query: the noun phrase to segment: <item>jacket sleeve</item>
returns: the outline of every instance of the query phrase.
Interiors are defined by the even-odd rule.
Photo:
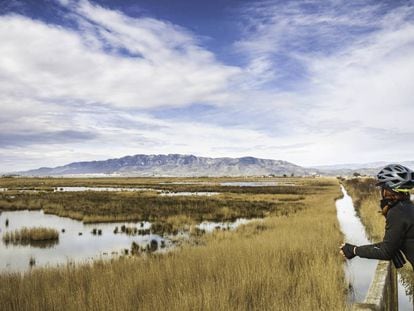
[[[357,247],[355,252],[357,256],[364,258],[384,260],[391,260],[399,249],[400,249],[405,232],[405,228],[403,218],[399,214],[397,210],[391,209],[387,215],[386,221],[385,234],[382,242],[374,244],[361,246]]]

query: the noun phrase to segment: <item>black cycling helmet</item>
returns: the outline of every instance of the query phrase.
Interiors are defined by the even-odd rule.
[[[410,189],[414,187],[414,172],[410,169],[402,165],[396,164],[390,164],[383,168],[377,175],[377,179],[378,181],[376,185],[396,191],[404,189]]]

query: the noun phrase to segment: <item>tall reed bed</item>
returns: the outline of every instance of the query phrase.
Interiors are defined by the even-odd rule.
[[[151,255],[146,258],[136,257],[73,267],[49,269],[36,269],[22,276],[15,274],[0,274],[0,304],[3,310],[276,310],[345,310],[346,293],[342,259],[337,252],[337,246],[342,239],[337,221],[334,201],[340,194],[338,184],[333,180],[328,180],[329,184],[323,191],[305,197],[303,209],[288,216],[271,216],[262,221],[246,225],[234,232],[220,232],[203,236],[199,247],[188,247],[163,255]]]
[[[290,213],[304,208],[300,199],[296,201],[276,201],[266,199],[258,200],[250,200],[256,195],[229,194],[225,196],[210,197],[194,196],[177,196],[171,197],[142,193],[126,193],[94,192],[76,192],[38,193],[32,194],[24,193],[16,194],[12,198],[6,194],[0,194],[0,210],[43,209],[45,212],[88,222],[138,221],[145,220],[151,221],[158,220],[165,220],[172,216],[187,216],[196,221],[210,220],[217,221],[231,221],[241,217],[250,218],[263,217],[270,213]]]
[[[30,228],[24,227],[14,231],[8,231],[4,233],[2,238],[4,243],[7,244],[12,243],[10,244],[19,245],[19,244],[24,245],[40,242],[58,240],[59,238],[59,233],[56,229],[40,227],[36,227]]]

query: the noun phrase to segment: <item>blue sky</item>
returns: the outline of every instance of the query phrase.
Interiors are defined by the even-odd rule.
[[[414,160],[413,94],[414,48],[414,1],[348,1],[340,0],[318,1],[222,1],[100,0],[12,0],[0,2],[0,172],[61,165],[74,161],[105,159],[140,153],[152,154],[181,153],[217,157],[252,156],[290,161],[304,166],[342,163]]]

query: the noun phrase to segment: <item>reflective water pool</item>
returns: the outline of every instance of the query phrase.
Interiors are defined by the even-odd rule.
[[[240,226],[248,223],[253,221],[257,221],[260,219],[249,219],[242,218],[238,219],[234,222],[211,222],[205,221],[201,223],[196,226],[198,229],[203,230],[206,232],[211,232],[215,230],[219,230],[224,229],[229,230],[233,230]]]
[[[219,192],[162,192],[158,195],[163,196],[212,196],[220,194]]]
[[[36,266],[53,266],[59,264],[65,264],[70,261],[80,262],[120,255],[126,249],[130,249],[133,241],[144,247],[152,241],[150,240],[155,240],[161,245],[162,240],[166,247],[171,247],[172,245],[168,238],[164,238],[158,235],[151,234],[131,236],[124,233],[113,234],[115,227],[121,228],[123,225],[129,227],[133,226],[139,229],[146,229],[150,228],[150,224],[146,222],[142,222],[130,223],[126,222],[93,224],[85,224],[79,221],[53,215],[45,214],[41,211],[14,211],[0,213],[0,271],[18,271],[27,270],[29,261],[32,256],[36,261]],[[28,245],[24,246],[5,244],[2,238],[4,232],[22,228],[23,227],[44,227],[53,228],[59,231],[59,242],[51,247],[37,247]],[[101,230],[101,235],[93,234],[93,229]],[[6,227],[6,219],[8,223]]]
[[[36,266],[48,266],[65,265],[69,262],[90,262],[97,259],[111,258],[122,255],[126,249],[130,251],[132,242],[137,243],[141,248],[145,248],[155,240],[158,247],[158,252],[164,252],[174,247],[174,242],[189,239],[189,234],[185,232],[180,232],[176,235],[161,236],[151,233],[151,222],[125,222],[90,224],[64,217],[44,213],[43,211],[25,211],[0,212],[0,272],[13,271],[25,271],[30,269],[29,261],[34,257]],[[48,245],[16,245],[3,243],[3,234],[24,227],[44,227],[56,229],[59,233],[59,242]],[[207,232],[224,228],[231,230],[250,221],[246,219],[239,219],[234,222],[204,222],[198,225],[199,229],[203,229]],[[129,235],[125,233],[129,229],[134,229],[135,235]]]
[[[268,182],[263,181],[259,182],[245,181],[247,182],[223,182],[219,184],[222,186],[234,186],[247,187],[251,187],[274,186],[281,185],[281,183],[277,182],[268,181]]]
[[[296,184],[291,182],[285,182],[265,181],[247,181],[245,182],[223,182],[219,184],[222,186],[231,186],[250,187],[263,187],[282,186],[296,186]]]

